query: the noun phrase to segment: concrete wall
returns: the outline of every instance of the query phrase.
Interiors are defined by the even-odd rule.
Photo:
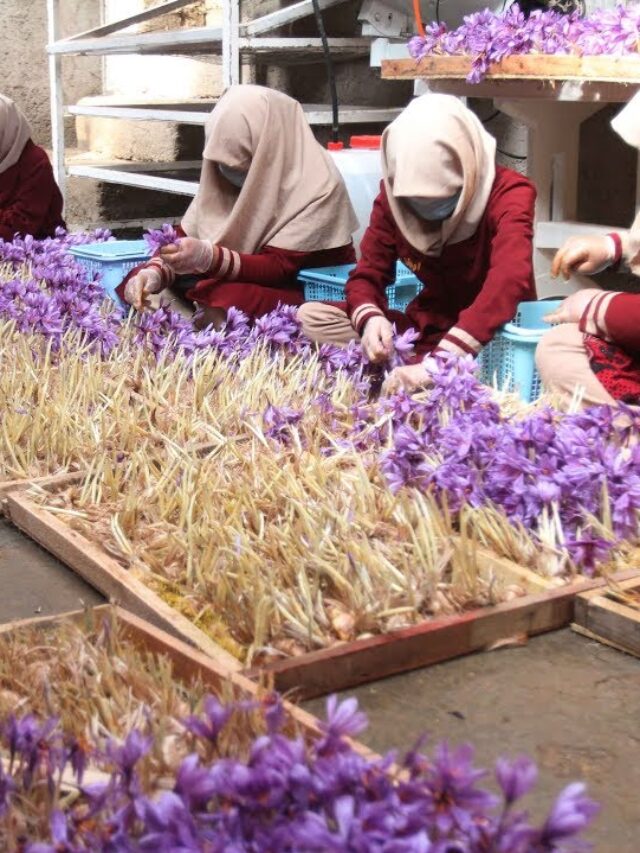
[[[3,34],[0,56],[0,90],[20,104],[32,125],[35,141],[47,147],[51,145],[48,69],[46,49],[47,39],[46,0],[0,0],[0,18]],[[101,59],[93,57],[71,57],[65,60],[63,81],[66,101],[73,104],[79,97],[100,92],[102,85]],[[61,36],[66,36],[100,24],[100,0],[62,0]]]
[[[221,85],[221,73],[219,64],[212,57],[202,56],[181,57],[177,56],[121,56],[106,56],[104,63],[104,93],[108,95],[123,96],[129,99],[186,99],[212,96],[219,93]],[[202,2],[138,26],[137,31],[154,30],[170,30],[189,27],[216,26],[221,25],[221,0],[202,0]],[[105,10],[105,20],[116,20],[158,4],[157,0],[104,0]]]

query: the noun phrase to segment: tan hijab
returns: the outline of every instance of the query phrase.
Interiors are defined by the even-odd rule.
[[[382,139],[382,168],[388,198],[394,218],[403,235],[415,249],[427,255],[438,256],[445,245],[463,241],[474,234],[485,211],[495,177],[495,141],[484,129],[478,118],[455,97],[447,95],[428,94],[415,99],[384,131]],[[400,198],[404,196],[437,199],[450,197],[460,190],[461,194],[453,215],[443,222],[430,225],[416,215]]]
[[[236,251],[252,253],[267,245],[289,250],[310,252],[340,247],[350,243],[357,221],[340,174],[330,156],[314,138],[299,103],[282,93],[255,85],[236,85],[226,90],[207,122],[203,164],[198,191],[183,220],[183,228],[188,235],[207,239]],[[248,172],[241,190],[233,187],[219,172],[218,163]]]
[[[0,173],[4,172],[18,161],[27,142],[31,136],[31,129],[25,116],[11,99],[0,94]]]
[[[614,131],[629,145],[640,149],[640,92],[635,95],[611,121],[611,125]],[[640,275],[640,211],[634,221],[629,231],[621,234],[623,247],[623,253],[628,262],[631,271],[636,275]]]

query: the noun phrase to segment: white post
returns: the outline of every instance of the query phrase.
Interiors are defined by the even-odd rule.
[[[239,0],[223,0],[223,16],[222,55],[223,83],[224,87],[240,83],[239,29]]]
[[[62,82],[62,56],[51,54],[48,61],[49,67],[50,101],[53,160],[53,169],[55,178],[64,197],[66,180],[65,167],[64,116]],[[48,32],[48,39],[50,45],[58,39],[58,25],[60,9],[60,0],[47,0]]]

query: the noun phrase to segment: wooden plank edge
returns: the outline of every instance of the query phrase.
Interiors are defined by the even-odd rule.
[[[603,587],[618,587],[623,590],[635,587],[640,585],[640,573],[636,568],[619,572],[604,580],[601,585],[585,591],[580,594],[580,599],[589,599],[603,594]]]
[[[636,658],[640,657],[640,652],[624,646],[624,645],[609,639],[592,631],[580,624],[573,622],[570,626],[574,632],[596,642]]]
[[[11,492],[26,491],[32,487],[37,486],[46,489],[56,488],[80,479],[85,475],[81,472],[68,472],[68,471],[39,477],[19,479],[0,482],[0,516],[8,514],[8,496]]]
[[[603,581],[585,580],[526,596],[509,602],[427,622],[398,631],[324,649],[257,668],[248,669],[245,674],[254,680],[265,673],[273,677],[276,688],[283,692],[294,690],[296,697],[307,699],[438,663],[490,647],[493,643],[518,635],[532,636],[567,626],[573,620],[575,598],[578,593]]]
[[[31,501],[28,496],[19,491],[11,493],[7,496],[10,519],[19,528],[111,600],[179,638],[192,644],[231,670],[241,670],[241,663],[198,628],[188,619],[165,602],[154,592],[100,549],[53,515]]]

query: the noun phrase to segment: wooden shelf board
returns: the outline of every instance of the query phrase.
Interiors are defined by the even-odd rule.
[[[465,81],[472,68],[472,57],[431,55],[419,61],[412,59],[382,60],[382,78],[390,80],[424,80],[432,90],[477,97],[527,98],[532,97],[572,101],[626,101],[640,86],[640,56],[613,57],[607,56],[595,56],[591,57],[531,55],[509,57],[491,67],[484,80],[478,84],[471,84]]]
[[[527,79],[548,81],[553,80],[575,80],[595,82],[627,82],[640,84],[640,56],[615,57],[603,56],[583,57],[555,55],[525,55],[509,57],[493,65],[486,76],[487,80]],[[386,79],[466,79],[472,68],[472,57],[460,56],[442,56],[432,55],[419,61],[411,59],[384,60],[382,66],[382,77]]]

